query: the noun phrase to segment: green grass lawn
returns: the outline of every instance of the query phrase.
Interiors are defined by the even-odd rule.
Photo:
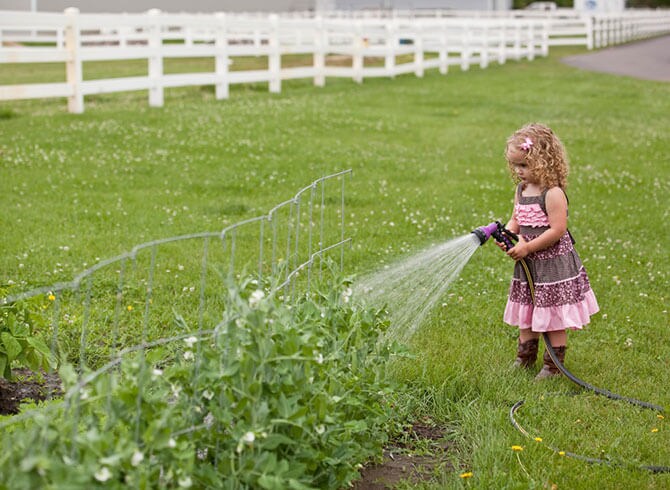
[[[578,376],[600,387],[670,407],[670,342],[668,338],[668,232],[670,177],[670,84],[580,71],[560,63],[560,56],[582,52],[574,48],[558,48],[547,58],[461,72],[456,67],[446,77],[430,70],[422,80],[411,75],[358,83],[329,79],[325,88],[314,88],[309,80],[284,82],[282,94],[268,94],[266,84],[233,86],[229,100],[216,101],[211,87],[167,90],[164,108],[149,108],[147,92],[86,97],[84,115],[68,115],[64,99],[2,103],[0,110],[1,219],[0,282],[24,289],[69,279],[98,260],[111,257],[150,239],[216,229],[265,212],[320,176],[351,167],[354,176],[346,181],[347,231],[354,243],[346,255],[346,270],[353,274],[376,270],[402,256],[461,235],[494,219],[508,219],[514,190],[502,156],[506,137],[527,121],[547,122],[565,142],[573,166],[569,181],[570,225],[602,310],[587,329],[570,335],[566,366]],[[626,461],[638,465],[670,465],[670,426],[653,413],[593,396],[541,396],[548,392],[570,392],[574,387],[565,379],[534,384],[531,374],[511,370],[517,333],[501,321],[512,264],[491,244],[478,251],[412,342],[416,360],[394,366],[395,377],[421,387],[427,396],[416,402],[421,413],[453,429],[455,470],[437,474],[434,487],[517,488],[670,488],[670,475],[588,464],[555,454],[546,445],[589,456]],[[540,443],[519,434],[507,420],[508,409],[519,399],[527,399],[517,418]],[[15,66],[0,75],[1,82],[48,81]],[[92,66],[85,78],[105,76],[106,66]],[[457,476],[467,470],[474,474],[467,480]],[[523,452],[512,452],[513,444],[524,446]]]

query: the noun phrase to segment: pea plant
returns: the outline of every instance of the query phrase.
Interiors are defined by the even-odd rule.
[[[0,376],[9,380],[13,379],[12,367],[27,368],[37,373],[42,369],[47,369],[53,365],[53,358],[49,349],[44,342],[44,336],[48,330],[43,317],[40,313],[39,297],[31,300],[0,305]],[[4,291],[0,287],[0,297],[4,297]]]
[[[85,376],[70,366],[60,368],[66,394],[62,402],[52,404],[52,415],[27,419],[24,426],[3,436],[0,457],[0,479],[11,488],[258,488],[275,489],[342,488],[357,476],[361,462],[381,454],[382,445],[404,422],[392,408],[402,391],[385,376],[387,363],[399,350],[378,340],[388,326],[381,311],[368,309],[349,301],[350,293],[347,282],[339,279],[334,283],[315,288],[289,305],[252,281],[224,289],[225,307],[218,324],[207,330],[199,328],[171,343],[134,352],[103,374]]]

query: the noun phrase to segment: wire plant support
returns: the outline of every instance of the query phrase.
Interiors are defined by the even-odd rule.
[[[314,278],[321,276],[326,258],[343,269],[344,249],[351,243],[345,231],[345,184],[353,170],[348,169],[319,178],[265,214],[235,223],[219,231],[195,233],[159,239],[136,245],[129,251],[97,263],[68,281],[41,287],[0,298],[0,307],[28,301],[40,306],[49,334],[51,355],[74,366],[77,379],[61,400],[0,420],[0,430],[31,418],[37,424],[47,412],[64,409],[77,421],[82,406],[87,402],[86,387],[105,374],[119,381],[122,361],[130,355],[136,355],[140,363],[139,370],[151,373],[151,366],[146,354],[154,348],[196,338],[193,355],[197,374],[200,341],[219,335],[228,287],[250,280],[254,287],[287,302],[310,290]],[[142,407],[144,392],[151,387],[142,385],[138,392],[133,424],[136,442],[141,445],[140,423],[144,415]],[[186,433],[198,427],[174,428]],[[73,448],[71,457],[75,462],[79,456]],[[79,424],[79,434],[88,429]],[[105,403],[113,404],[111,393]]]

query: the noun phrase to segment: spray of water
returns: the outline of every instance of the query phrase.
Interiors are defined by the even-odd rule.
[[[379,307],[385,306],[390,316],[391,324],[386,336],[390,340],[407,341],[413,335],[424,319],[458,275],[480,245],[479,239],[471,233],[437,245],[388,266],[381,270],[361,278],[354,286],[354,297],[368,305]]]

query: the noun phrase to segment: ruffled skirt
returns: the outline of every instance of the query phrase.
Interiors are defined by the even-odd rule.
[[[594,292],[591,288],[587,274],[576,252],[569,241],[563,239],[554,247],[528,256],[526,262],[534,284],[533,292],[527,280],[525,271],[520,262],[516,264],[503,319],[506,323],[524,329],[531,329],[535,332],[545,332],[569,329],[580,329],[590,322],[590,316],[598,312],[599,308]]]

